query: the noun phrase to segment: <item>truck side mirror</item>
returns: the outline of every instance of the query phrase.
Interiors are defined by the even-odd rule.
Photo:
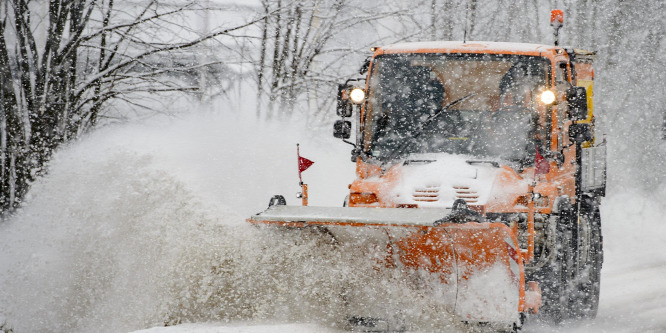
[[[587,102],[587,95],[585,87],[577,87],[573,86],[575,87],[571,87],[567,90],[567,94],[568,114],[570,119],[575,121],[579,120],[583,120],[587,118],[588,109]]]
[[[346,84],[342,84],[338,86],[336,110],[337,115],[343,117],[350,117],[352,114],[352,104],[349,99],[348,92],[348,88]]]
[[[585,142],[593,140],[593,135],[590,123],[575,123],[570,125],[569,130],[569,136],[570,140],[579,144]]]
[[[350,121],[342,120],[337,120],[334,124],[334,129],[333,136],[336,138],[349,139],[351,136],[351,123]]]

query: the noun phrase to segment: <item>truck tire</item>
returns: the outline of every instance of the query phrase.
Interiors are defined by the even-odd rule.
[[[585,228],[582,242],[584,245],[581,249],[580,257],[585,261],[580,263],[579,273],[576,279],[576,287],[572,297],[571,311],[570,316],[574,318],[591,319],[595,318],[598,310],[600,289],[600,277],[603,260],[603,255],[600,213],[597,205],[590,199],[585,202],[581,208],[581,221]]]
[[[545,250],[552,252],[552,259],[548,262],[537,272],[536,277],[542,289],[542,296],[543,304],[540,310],[538,318],[542,321],[550,323],[558,324],[569,318],[570,314],[569,308],[570,302],[570,289],[569,285],[571,272],[570,268],[573,266],[573,253],[571,244],[572,236],[569,220],[570,214],[561,212],[559,216],[555,217],[553,221],[556,225],[551,228],[554,238],[550,243],[550,247]]]

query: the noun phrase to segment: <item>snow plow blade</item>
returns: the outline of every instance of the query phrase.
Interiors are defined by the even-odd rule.
[[[535,306],[525,306],[525,286],[523,264],[514,232],[506,224],[483,222],[445,222],[444,217],[453,215],[451,209],[435,208],[429,209],[395,208],[325,207],[275,205],[247,220],[255,225],[294,229],[315,228],[334,238],[334,242],[344,244],[361,255],[367,255],[370,247],[375,253],[370,253],[372,259],[382,258],[387,267],[424,272],[439,279],[447,291],[444,295],[446,308],[464,322],[519,323],[520,313]]]

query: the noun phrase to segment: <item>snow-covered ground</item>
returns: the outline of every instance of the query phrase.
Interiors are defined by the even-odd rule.
[[[224,113],[205,112],[174,120],[154,120],[147,123],[104,128],[60,151],[52,162],[50,174],[35,184],[22,212],[0,226],[0,321],[15,328],[15,332],[98,332],[187,333],[238,332],[338,332],[330,325],[338,319],[340,302],[335,296],[345,279],[363,279],[333,260],[312,268],[304,259],[313,254],[313,244],[284,242],[247,226],[244,218],[265,208],[271,195],[284,194],[290,203],[297,203],[296,143],[301,142],[301,154],[315,161],[315,165],[302,175],[310,187],[311,205],[341,206],[349,182],[354,178],[354,165],[349,160],[349,146],[329,136],[329,130],[311,133],[298,123],[259,123]],[[525,332],[627,332],[666,331],[666,206],[664,187],[649,194],[612,185],[602,207],[605,258],[599,316],[594,321],[568,323],[561,327],[526,326]],[[457,330],[431,317],[431,330]],[[335,267],[338,272],[322,271],[321,267]]]

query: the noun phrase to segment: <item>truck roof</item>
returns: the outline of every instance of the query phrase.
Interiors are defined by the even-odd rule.
[[[501,42],[469,41],[465,42],[461,41],[430,41],[428,42],[410,42],[393,44],[377,48],[377,52],[386,54],[391,53],[480,53],[503,54],[541,55],[544,53],[554,53],[559,49],[563,49],[562,47],[550,45],[523,43]]]

